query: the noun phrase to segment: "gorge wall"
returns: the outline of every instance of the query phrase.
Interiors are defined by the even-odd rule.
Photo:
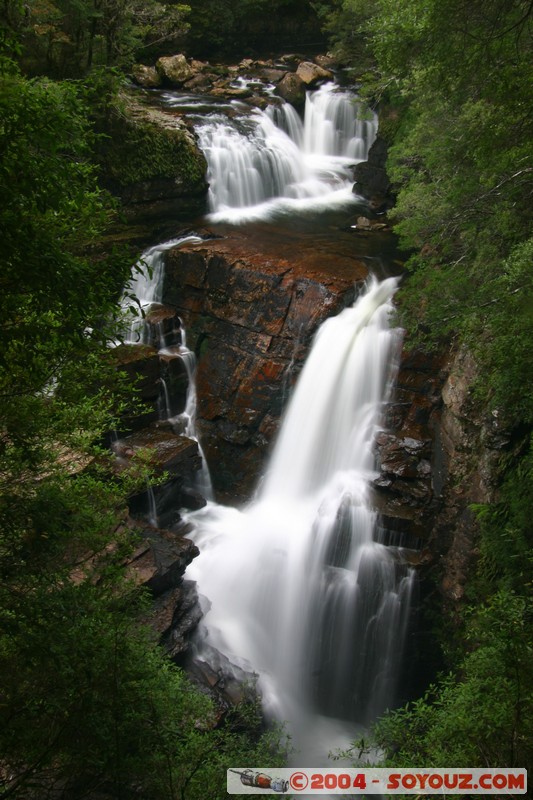
[[[211,466],[218,500],[233,503],[247,500],[257,483],[278,428],[280,416],[319,324],[352,303],[369,272],[369,260],[353,254],[359,252],[353,237],[337,230],[329,237],[307,240],[294,231],[260,223],[241,229],[217,225],[199,231],[204,240],[167,250],[162,308],[149,314],[149,324],[182,342],[184,328],[187,345],[197,356],[198,426],[207,460]],[[484,418],[471,396],[476,367],[466,353],[431,354],[404,350],[398,365],[396,391],[384,414],[384,429],[377,438],[379,473],[373,484],[373,502],[381,514],[383,534],[387,542],[402,542],[406,558],[432,577],[424,591],[439,592],[431,607],[443,604],[453,611],[461,605],[472,562],[476,555],[476,522],[470,504],[489,502],[495,497],[499,457],[513,442],[495,415]],[[156,405],[162,374],[176,397],[174,414],[183,410],[187,377],[178,359],[157,358],[157,346],[133,359],[139,372],[148,371],[144,393],[153,406],[151,427],[129,445],[181,446],[171,428],[156,422]],[[366,161],[356,167],[357,190],[369,200],[368,217],[389,207],[394,198],[385,172],[386,144],[378,137]],[[122,187],[123,200],[132,208],[161,212],[158,182],[149,180]],[[190,183],[166,176],[162,193],[175,185],[178,205],[185,203],[188,191],[199,203],[205,195],[205,181],[198,178],[203,159],[197,156]],[[179,130],[194,154],[194,141],[179,119],[161,111],[135,111],[143,125],[164,122],[163,129]],[[190,476],[172,498],[194,508]],[[379,238],[378,228],[358,224],[357,234]],[[246,89],[233,89],[253,105],[261,102]],[[206,69],[198,67],[194,80],[205,89]],[[230,91],[227,77],[220,91]],[[330,242],[339,241],[333,254]],[[282,70],[274,78],[281,82]]]
[[[253,237],[234,231],[226,236],[168,251],[163,301],[174,306],[185,324],[188,344],[198,355],[197,383],[199,400],[198,421],[208,462],[215,465],[215,486],[225,497],[244,498],[254,486],[276,430],[286,395],[305,358],[311,338],[321,322],[353,301],[358,285],[367,275],[365,264],[353,258],[336,259],[328,271],[327,260],[316,248],[302,246],[302,242],[286,242],[282,256],[268,245],[268,236]]]
[[[234,230],[222,237],[168,251],[164,300],[174,308],[186,327],[188,346],[197,353],[198,422],[207,459],[213,467],[217,496],[230,501],[247,499],[256,484],[270,450],[289,389],[299,373],[317,327],[326,318],[352,302],[368,271],[364,261],[347,256],[329,261],[316,247],[305,250],[300,242],[287,240],[282,258],[264,239],[264,230],[252,236]],[[467,352],[431,354],[403,349],[398,367],[396,390],[384,417],[384,429],[376,441],[380,474],[374,482],[374,498],[388,536],[402,535],[408,559],[433,574],[431,592],[438,591],[445,606],[453,610],[461,604],[471,565],[476,556],[477,527],[471,504],[492,502],[496,494],[499,459],[512,443],[512,433],[504,428],[497,415],[483,415],[471,394],[477,368]]]

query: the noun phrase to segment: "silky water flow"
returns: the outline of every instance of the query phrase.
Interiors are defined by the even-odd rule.
[[[124,333],[125,342],[131,344],[159,345],[158,354],[165,359],[179,358],[182,362],[187,375],[187,390],[184,410],[178,414],[172,415],[173,401],[164,378],[160,378],[161,387],[160,402],[162,421],[167,420],[175,431],[195,440],[198,444],[202,465],[196,476],[196,488],[208,501],[213,498],[212,482],[206,459],[201,446],[196,428],[196,416],[197,400],[195,374],[196,366],[196,356],[187,346],[185,329],[181,323],[181,344],[168,346],[161,326],[159,330],[156,343],[152,338],[152,327],[145,322],[145,315],[162,304],[165,269],[165,254],[169,249],[179,247],[189,243],[198,243],[202,241],[201,237],[195,234],[188,234],[153,246],[144,251],[133,269],[131,279],[123,294],[121,305],[126,315],[131,305],[137,305],[140,311],[132,318]],[[158,521],[157,507],[152,487],[148,485],[147,492],[149,504],[148,521],[156,526]]]
[[[189,516],[200,554],[187,569],[187,577],[197,582],[205,614],[195,643],[200,655],[217,668],[217,653],[241,669],[257,674],[267,716],[286,722],[295,749],[294,763],[303,766],[325,766],[328,752],[345,746],[393,702],[409,620],[414,571],[401,562],[398,551],[376,541],[377,514],[372,505],[369,488],[376,469],[373,445],[392,383],[401,336],[388,325],[397,279],[391,278],[380,283],[373,279],[354,305],[322,324],[285,413],[269,466],[253,501],[242,511],[210,502],[206,508]],[[353,164],[366,158],[378,127],[375,114],[363,119],[354,96],[330,84],[308,94],[303,122],[288,103],[251,112],[234,103],[196,118],[195,128],[208,162],[210,221],[239,223],[352,205],[358,198],[353,192]],[[153,259],[147,303],[154,302],[153,285],[159,286],[164,250],[179,243],[173,240],[143,255]],[[192,368],[185,420],[193,420],[196,400]],[[185,97],[167,93],[165,103],[183,105]],[[197,99],[188,97],[193,115]],[[145,284],[135,287],[141,299]]]
[[[265,111],[235,108],[232,116],[222,112],[210,114],[195,125],[201,148],[208,162],[210,221],[240,224],[255,220],[268,220],[280,215],[323,210],[349,205],[357,200],[353,190],[353,165],[366,159],[377,130],[376,114],[362,108],[352,93],[341,90],[331,82],[316,90],[307,94],[303,121],[289,103],[269,106]]]
[[[212,660],[219,652],[240,668],[257,673],[267,715],[286,721],[295,747],[294,760],[301,766],[323,766],[328,752],[344,746],[393,703],[410,612],[414,571],[401,562],[397,551],[375,541],[377,514],[370,501],[370,483],[375,474],[374,441],[391,385],[401,335],[389,326],[391,303],[398,279],[390,278],[380,283],[373,278],[356,303],[321,325],[283,419],[271,460],[254,500],[242,510],[212,504],[189,517],[196,527],[191,535],[201,550],[186,574],[197,582],[205,613],[198,638],[198,650]]]

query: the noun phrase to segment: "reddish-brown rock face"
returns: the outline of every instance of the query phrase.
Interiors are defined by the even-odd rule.
[[[164,302],[176,307],[187,331],[187,345],[197,353],[198,423],[208,461],[214,466],[216,486],[224,496],[242,497],[253,487],[277,426],[286,391],[301,367],[312,337],[321,321],[353,302],[357,286],[367,275],[366,264],[347,253],[328,258],[315,244],[311,246],[288,234],[283,244],[270,245],[266,235],[256,231],[254,235],[235,231],[224,237],[171,250],[167,253]]]

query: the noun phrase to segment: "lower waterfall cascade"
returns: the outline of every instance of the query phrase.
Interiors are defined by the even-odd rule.
[[[258,674],[267,714],[287,722],[296,747],[307,761],[326,744],[329,749],[347,742],[356,725],[364,726],[392,705],[409,618],[414,571],[401,562],[398,552],[375,540],[377,516],[370,503],[369,484],[375,473],[373,441],[379,429],[381,412],[389,394],[398,335],[387,323],[397,282],[393,277],[380,283],[374,280],[352,307],[327,320],[319,330],[284,417],[268,469],[255,499],[242,511],[213,504],[189,517],[196,529],[190,536],[200,548],[200,555],[188,569],[188,576],[196,581],[206,604],[198,650],[218,651],[242,669]]]

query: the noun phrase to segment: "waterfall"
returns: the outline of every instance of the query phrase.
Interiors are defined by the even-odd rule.
[[[244,511],[213,505],[191,516],[196,528],[192,536],[200,548],[200,555],[187,570],[206,599],[200,649],[221,652],[238,666],[258,673],[267,712],[282,720],[288,720],[301,765],[319,766],[329,750],[354,737],[354,725],[365,725],[394,703],[396,680],[408,623],[413,571],[402,562],[397,551],[375,541],[377,515],[371,504],[369,486],[376,473],[373,443],[393,377],[391,368],[400,343],[398,333],[389,327],[389,317],[397,280],[392,277],[380,283],[374,280],[354,305],[322,324],[287,408],[265,478],[255,500]]]
[[[186,332],[182,325],[182,345],[171,348],[165,348],[159,351],[161,355],[181,358],[187,374],[188,381],[185,408],[182,412],[174,416],[169,415],[171,405],[166,386],[163,381],[167,411],[167,417],[176,433],[180,433],[196,441],[202,461],[202,465],[196,476],[195,486],[205,499],[212,500],[214,495],[208,464],[201,444],[196,426],[197,396],[196,385],[196,355],[186,347]]]
[[[131,279],[124,291],[121,303],[122,308],[126,314],[134,301],[142,313],[137,316],[133,316],[124,332],[124,340],[128,343],[137,343],[150,344],[150,332],[144,321],[142,314],[147,312],[151,307],[162,303],[164,269],[164,254],[170,248],[180,246],[189,242],[200,242],[201,238],[195,235],[189,235],[178,238],[172,239],[149,248],[143,252],[139,260],[133,267]]]
[[[211,115],[196,127],[200,145],[208,161],[209,203],[211,221],[227,221],[237,223],[257,219],[266,219],[288,212],[327,209],[352,203],[357,199],[352,193],[353,177],[351,167],[359,161],[365,160],[377,130],[377,117],[370,112],[365,112],[369,119],[362,119],[363,111],[351,93],[340,90],[331,83],[307,94],[303,123],[292,105],[270,106],[265,112],[255,109],[251,114],[236,116],[231,119],[219,113]]]
[[[178,358],[183,362],[188,378],[187,392],[184,411],[176,415],[172,415],[172,397],[164,377],[160,377],[161,393],[159,403],[161,419],[169,421],[176,433],[183,434],[197,442],[202,464],[196,479],[196,488],[207,500],[212,500],[213,496],[212,482],[204,453],[201,445],[196,427],[196,410],[197,402],[195,373],[196,361],[194,353],[187,348],[185,330],[181,324],[181,345],[165,346],[163,326],[159,323],[157,341],[159,348],[158,353],[162,361]],[[132,304],[132,300],[145,313],[157,306],[161,306],[163,297],[165,254],[167,250],[189,243],[197,243],[202,241],[201,237],[192,234],[169,240],[151,247],[144,251],[132,270],[132,277],[125,290],[121,302],[122,308],[126,311]],[[143,315],[135,316],[125,332],[125,341],[130,344],[154,344],[150,326],[146,324]],[[153,490],[149,486],[150,521],[157,520],[157,512]]]

